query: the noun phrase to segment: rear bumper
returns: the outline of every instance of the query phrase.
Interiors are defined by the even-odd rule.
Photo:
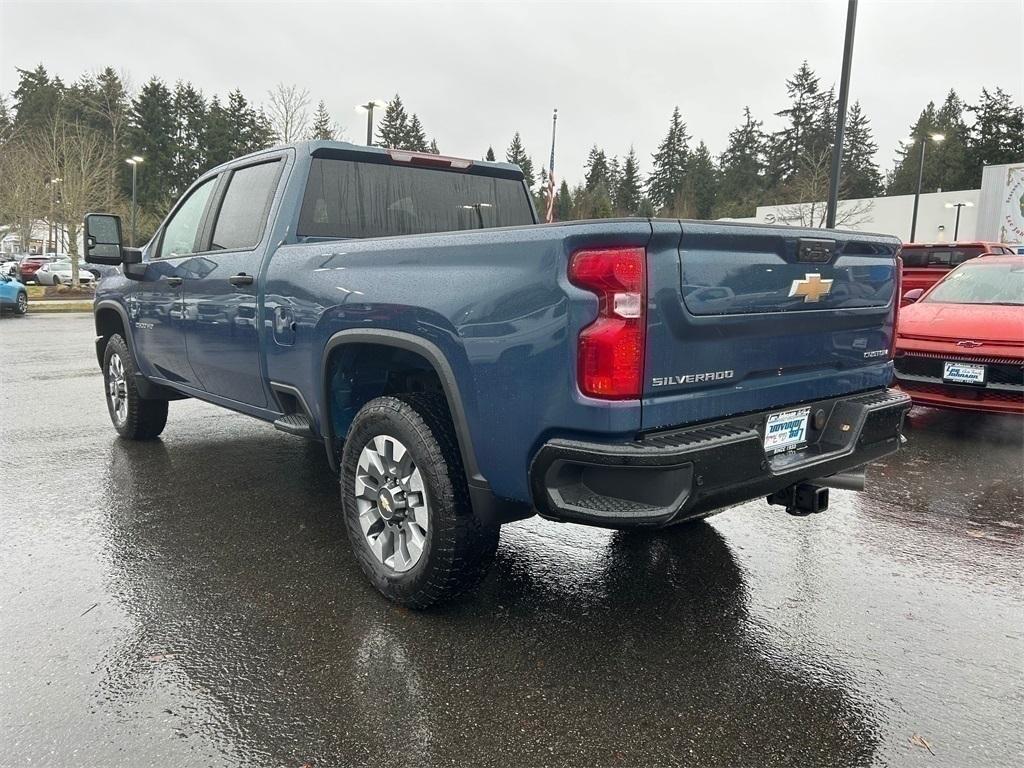
[[[898,388],[908,394],[915,405],[938,408],[978,412],[1024,414],[1024,391],[1010,391],[1006,389],[996,389],[944,384],[934,382],[912,381],[904,377],[897,377]]]
[[[612,528],[658,527],[700,516],[719,509],[770,494],[794,484],[851,470],[898,449],[904,417],[911,404],[906,394],[890,389],[802,404],[811,411],[807,445],[799,451],[766,455],[763,445],[766,416],[783,408],[742,416],[690,428],[647,434],[628,444],[600,444],[557,439],[547,442],[537,453],[531,465],[530,478],[534,505],[542,517]]]

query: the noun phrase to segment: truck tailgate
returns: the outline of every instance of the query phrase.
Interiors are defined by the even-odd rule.
[[[642,425],[644,430],[681,425],[886,386],[893,376],[889,354],[893,338],[899,240],[891,237],[838,231],[681,221],[657,221],[653,225],[663,241],[677,227],[679,248],[650,249],[648,257],[649,306]]]

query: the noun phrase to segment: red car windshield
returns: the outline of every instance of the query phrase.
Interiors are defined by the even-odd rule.
[[[1024,260],[1012,263],[974,263],[966,265],[951,273],[925,297],[925,302],[944,303],[1004,305],[1024,305]]]

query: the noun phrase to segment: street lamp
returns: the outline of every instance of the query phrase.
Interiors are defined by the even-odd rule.
[[[953,242],[958,242],[958,235],[961,213],[961,209],[965,207],[970,208],[974,207],[973,202],[967,201],[959,202],[954,203],[950,202],[945,203],[945,208],[948,209],[956,208],[957,214],[956,212],[954,239]]]
[[[925,154],[925,148],[928,138],[937,143],[941,143],[945,138],[944,134],[936,133],[932,133],[929,137],[921,136],[920,139],[921,145],[919,161],[919,171],[914,201],[911,230],[910,235],[910,243],[915,241],[917,217],[918,215],[919,201],[922,185]]]
[[[381,100],[370,100],[365,104],[357,105],[357,111],[366,111],[367,115],[367,127],[366,146],[373,146],[373,112],[375,108],[387,106]]]
[[[135,155],[125,160],[132,168],[132,200],[131,215],[130,244],[131,248],[135,246],[137,209],[137,166],[145,160],[142,156]]]
[[[56,192],[55,185],[61,182],[63,178],[57,177],[48,177],[44,179],[44,184],[50,188],[50,204],[48,226],[47,245],[44,249],[44,254],[52,241],[53,245],[53,253],[57,252],[57,236],[58,234],[57,223],[53,221],[54,216],[55,200]]]

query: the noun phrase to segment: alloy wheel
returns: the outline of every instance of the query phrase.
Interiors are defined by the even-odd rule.
[[[422,475],[405,445],[391,435],[377,435],[370,440],[360,453],[354,485],[354,490],[361,529],[372,552],[383,565],[397,572],[405,572],[415,566],[423,554],[429,529],[429,505]]]
[[[127,418],[128,406],[128,397],[125,370],[120,356],[116,353],[111,356],[108,367],[107,385],[108,395],[118,425],[124,424]]]

